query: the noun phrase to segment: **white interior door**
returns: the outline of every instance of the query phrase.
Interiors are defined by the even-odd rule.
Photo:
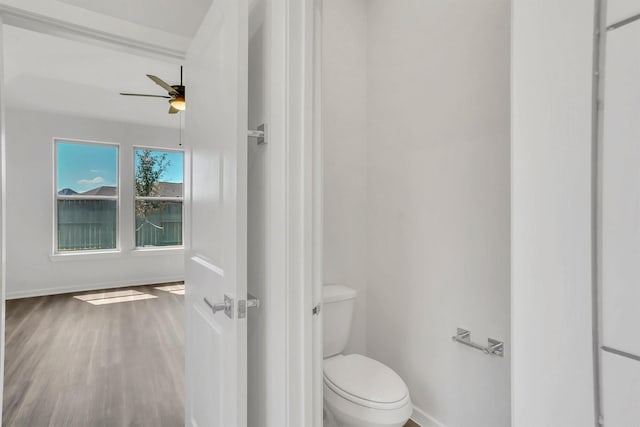
[[[604,115],[601,168],[601,201],[602,205],[601,228],[601,263],[602,269],[601,298],[602,344],[601,355],[602,411],[605,427],[626,427],[640,425],[640,339],[638,328],[640,321],[640,223],[640,48],[640,20],[607,32],[604,98]]]
[[[247,0],[214,0],[212,5],[189,49],[185,68],[187,108],[185,120],[185,144],[191,155],[191,191],[187,209],[189,227],[187,231],[185,272],[186,348],[186,374],[185,425],[205,427],[245,427],[247,418],[247,325],[245,311],[247,271],[246,241],[247,213],[247,83],[248,21]]]

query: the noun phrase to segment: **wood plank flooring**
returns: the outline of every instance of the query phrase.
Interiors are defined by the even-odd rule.
[[[183,295],[155,289],[156,285],[126,288],[157,297],[130,301],[95,305],[72,296],[97,292],[90,292],[13,300],[7,301],[5,364],[5,376],[3,425],[25,427],[82,427],[145,426],[164,427],[183,426],[184,355]]]

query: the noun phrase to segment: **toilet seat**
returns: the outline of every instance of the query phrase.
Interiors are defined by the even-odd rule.
[[[336,394],[354,404],[368,408],[382,410],[392,410],[405,407],[410,401],[408,389],[405,383],[395,372],[385,365],[373,359],[357,354],[346,355],[338,355],[324,361],[323,372],[324,382],[327,387]]]

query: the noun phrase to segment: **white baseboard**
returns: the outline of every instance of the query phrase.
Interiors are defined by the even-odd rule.
[[[59,287],[30,290],[7,291],[5,298],[8,300],[15,299],[42,296],[70,293],[96,290],[135,286],[183,281],[185,277],[161,277],[142,279],[107,282],[89,284],[80,286]]]
[[[413,409],[413,413],[411,419],[422,427],[448,427],[418,407],[414,406]]]

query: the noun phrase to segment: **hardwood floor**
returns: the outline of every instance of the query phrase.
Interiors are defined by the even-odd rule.
[[[168,285],[164,284],[12,300],[7,301],[6,312],[5,373],[3,412],[3,426],[28,427],[126,427],[132,426],[175,427],[184,426],[183,389],[184,346],[183,301],[179,284]],[[419,426],[409,419],[405,427]]]
[[[60,427],[141,426],[167,427],[183,426],[183,376],[184,356],[183,297],[178,290],[159,290],[154,285],[128,288],[137,292],[100,296],[93,292],[11,300],[7,302],[3,426],[33,427],[48,426]],[[83,300],[73,295],[84,295]]]

